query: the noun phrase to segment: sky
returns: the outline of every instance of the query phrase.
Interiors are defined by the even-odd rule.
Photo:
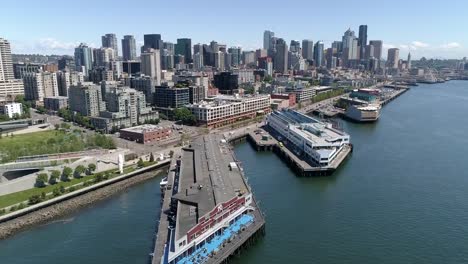
[[[229,46],[239,46],[246,50],[254,50],[262,47],[264,29],[275,31],[275,36],[284,38],[288,43],[292,40],[311,39],[315,41],[323,40],[327,46],[334,40],[340,40],[344,32],[350,27],[358,34],[359,25],[368,24],[368,40],[383,40],[385,48],[400,47],[400,55],[405,58],[410,51],[413,58],[448,58],[459,59],[468,55],[468,41],[466,13],[468,9],[468,1],[464,0],[396,0],[392,1],[350,0],[319,1],[313,0],[280,1],[276,0],[238,0],[234,1],[194,0],[75,0],[32,0],[14,1],[6,0],[1,4],[2,12],[0,19],[0,37],[10,40],[13,53],[56,54],[73,54],[73,50],[81,41],[97,48],[101,45],[101,36],[107,33],[116,33],[119,40],[119,49],[121,49],[120,39],[125,35],[134,35],[138,46],[142,45],[143,34],[160,33],[164,41],[176,42],[177,38],[191,38],[193,43],[208,43],[213,40]]]

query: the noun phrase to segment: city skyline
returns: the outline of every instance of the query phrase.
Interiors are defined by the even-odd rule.
[[[463,25],[462,6],[468,4],[457,1],[447,1],[442,4],[435,3],[421,11],[418,4],[395,1],[391,3],[383,3],[377,7],[366,5],[360,1],[351,4],[339,0],[337,4],[340,8],[332,7],[319,3],[300,2],[301,8],[285,7],[280,9],[272,7],[263,1],[228,8],[222,5],[211,5],[211,1],[198,6],[193,3],[184,3],[184,7],[199,12],[187,12],[182,16],[174,16],[176,4],[169,6],[164,4],[141,0],[130,8],[136,15],[130,16],[133,23],[128,23],[128,19],[118,19],[129,15],[128,7],[116,6],[114,2],[108,1],[93,2],[94,9],[88,11],[86,20],[79,20],[80,14],[69,13],[69,7],[59,5],[53,0],[47,0],[40,3],[31,2],[29,8],[25,9],[12,3],[7,3],[3,6],[7,11],[0,19],[1,24],[9,25],[17,16],[25,17],[13,27],[6,27],[1,36],[11,41],[13,53],[62,54],[72,55],[75,47],[83,42],[94,48],[101,47],[101,36],[110,33],[116,34],[119,46],[119,54],[121,50],[121,40],[124,35],[133,35],[136,40],[137,52],[143,44],[143,34],[161,34],[163,40],[175,43],[178,38],[192,38],[192,45],[198,43],[208,43],[212,40],[231,46],[239,46],[246,50],[254,50],[263,46],[263,30],[270,30],[287,41],[308,39],[323,40],[326,48],[335,40],[339,40],[348,27],[357,32],[360,24],[369,25],[368,40],[381,39],[384,43],[384,55],[388,48],[400,48],[403,59],[410,50],[414,60],[424,56],[430,58],[448,58],[459,59],[468,54],[468,37],[459,34],[456,25]],[[443,15],[444,20],[427,21],[426,17],[439,14]],[[155,21],[150,12],[155,8],[162,10]],[[388,17],[387,13],[394,13],[394,20]],[[315,10],[311,19],[309,10]],[[260,22],[250,23],[252,18]],[[32,23],[32,20],[40,20],[40,23]],[[86,6],[87,0],[81,3]]]

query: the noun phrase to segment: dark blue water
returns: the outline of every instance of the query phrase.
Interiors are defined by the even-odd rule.
[[[233,263],[389,263],[468,263],[468,111],[468,82],[453,81],[448,83],[415,87],[386,106],[379,121],[374,124],[342,123],[346,131],[351,134],[355,152],[332,177],[316,178],[299,178],[273,153],[257,153],[247,143],[236,146],[236,155],[242,162],[257,199],[267,218],[267,236],[244,254]],[[16,264],[35,263],[146,263],[148,254],[151,250],[159,205],[159,180],[156,179],[67,217],[62,221],[32,229],[0,243],[0,263]]]

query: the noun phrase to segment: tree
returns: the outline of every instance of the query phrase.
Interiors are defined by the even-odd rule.
[[[149,162],[154,162],[155,161],[153,153],[151,151],[150,155]]]
[[[77,178],[81,178],[81,176],[86,170],[86,168],[82,165],[80,165],[76,167],[74,171],[74,177]]]
[[[142,159],[140,158],[137,163],[137,166],[141,168],[144,167],[144,163]]]
[[[96,165],[94,163],[90,163],[89,165],[88,163],[88,168],[87,170],[89,175],[91,175],[96,169]]]
[[[45,173],[41,173],[37,175],[36,181],[35,185],[38,187],[45,187],[48,180],[48,175]]]
[[[60,196],[61,194],[60,190],[58,189],[60,188],[54,188],[53,191],[53,196],[56,197]]]
[[[61,127],[60,126],[59,124],[55,124],[54,126],[56,131],[57,130]]]
[[[184,108],[178,108],[174,110],[174,116],[175,120],[180,121],[178,120],[182,121],[183,124],[189,125],[193,125],[196,123],[196,119],[195,117],[188,108],[182,107]]]
[[[62,194],[66,192],[66,190],[64,186],[62,184],[59,189],[59,192]]]
[[[70,167],[64,167],[64,168],[62,172],[62,177],[63,181],[69,181],[70,179],[71,174],[72,176],[73,171]]]
[[[42,106],[37,106],[36,109],[39,114],[43,114],[47,112],[47,110]]]
[[[174,153],[174,151],[172,150],[170,150],[169,155],[171,158],[173,157]]]
[[[28,202],[29,205],[31,205],[39,203],[42,201],[41,196],[36,194],[37,195],[31,195],[33,196],[29,197]]]
[[[70,129],[71,125],[70,127],[70,124],[64,122],[63,124],[62,122],[60,126],[64,129]]]
[[[51,172],[51,176],[49,180],[49,184],[52,184],[53,185],[57,183],[60,176],[60,171],[56,170],[54,170]]]

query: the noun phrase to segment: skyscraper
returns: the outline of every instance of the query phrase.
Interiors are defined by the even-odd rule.
[[[314,43],[313,40],[303,40],[302,43],[302,57],[307,60],[313,60]]]
[[[388,67],[391,68],[395,69],[398,68],[399,56],[399,49],[397,48],[390,48],[392,49],[388,49],[387,64]]]
[[[357,60],[358,58],[358,40],[355,36],[355,32],[350,29],[348,29],[344,34],[342,38],[343,48],[343,58],[345,62],[345,65],[349,66],[351,61]]]
[[[360,52],[359,55],[361,60],[365,59],[364,58],[366,48],[367,44],[367,30],[368,26],[366,25],[360,25],[359,28],[359,37],[358,44]]]
[[[9,41],[5,39],[1,38],[0,39],[0,81],[7,81],[13,79],[14,79],[13,63],[12,62],[11,49]]]
[[[94,55],[95,61],[95,65],[101,67],[105,67],[106,69],[110,69],[111,67],[111,62],[116,60],[115,53],[115,52],[112,48],[108,48],[102,47],[104,48],[95,49],[95,57]]]
[[[161,83],[161,57],[160,50],[156,49],[147,49],[146,52],[142,53],[141,56],[141,73],[152,78],[156,81],[156,85],[159,86]]]
[[[374,48],[374,52],[373,57],[380,61],[382,58],[382,54],[383,42],[380,40],[370,40],[369,44],[373,46]]]
[[[316,67],[320,67],[323,66],[324,56],[324,43],[321,41],[317,41],[314,48],[314,59],[315,65]]]
[[[291,40],[290,45],[290,51],[293,52],[300,52],[301,47],[300,46],[300,42],[296,40]]]
[[[232,47],[228,49],[228,51],[231,55],[232,56],[231,59],[232,66],[238,67],[241,63],[241,48],[239,47]]]
[[[156,49],[162,49],[163,47],[163,42],[160,34],[145,34],[144,37],[144,45],[142,49],[142,52],[146,51],[144,50],[147,49],[151,49],[149,48]]]
[[[87,77],[89,75],[89,71],[92,69],[93,61],[93,53],[92,48],[91,48],[84,43],[81,43],[75,50],[74,57],[75,55],[75,62],[76,68],[79,72],[82,67],[84,67],[84,73]]]
[[[118,56],[118,44],[116,35],[112,33],[108,33],[110,34],[104,34],[106,35],[102,36],[102,47],[108,48],[112,48],[114,51],[114,57],[117,58]]]
[[[192,62],[192,50],[191,39],[189,38],[179,38],[181,39],[177,39],[177,43],[175,47],[175,54],[178,55],[183,55],[187,64]]]
[[[265,32],[264,30],[263,43],[263,48],[267,50],[269,50],[271,46],[271,38],[275,37],[274,36],[274,32],[267,30]]]
[[[274,59],[274,68],[276,72],[283,73],[283,74],[287,73],[288,59],[288,46],[284,40],[285,39],[279,38],[276,42],[276,51]]]
[[[122,53],[123,59],[124,61],[128,61],[135,60],[136,58],[136,43],[135,38],[131,35],[125,35],[123,39],[122,40]]]
[[[411,69],[411,53],[408,53],[407,62],[407,68],[410,69]]]

